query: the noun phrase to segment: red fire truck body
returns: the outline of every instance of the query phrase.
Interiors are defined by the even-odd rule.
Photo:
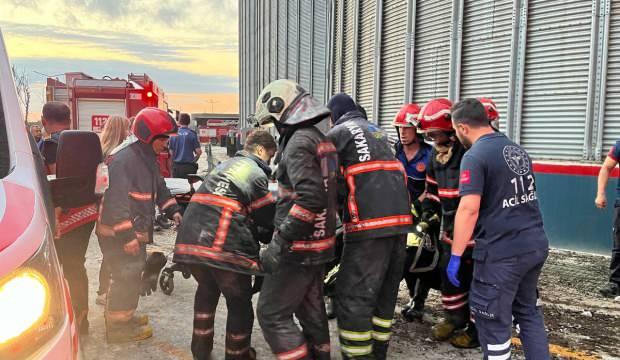
[[[127,80],[123,79],[106,77],[97,79],[80,72],[65,73],[65,83],[56,79],[48,78],[46,88],[46,101],[61,101],[67,103],[71,109],[72,115],[72,128],[100,132],[107,118],[112,115],[133,116],[146,107],[156,107],[168,110],[165,93],[147,74],[129,74]]]

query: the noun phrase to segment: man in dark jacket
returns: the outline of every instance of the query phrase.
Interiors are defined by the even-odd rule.
[[[258,98],[256,108],[256,120],[263,126],[274,123],[280,135],[279,151],[276,157],[279,192],[274,223],[276,228],[275,234],[267,249],[261,255],[262,264],[272,275],[265,277],[258,305],[257,314],[265,339],[278,359],[330,359],[330,338],[323,296],[323,280],[326,263],[332,260],[334,256],[336,217],[336,179],[338,168],[336,150],[325,134],[329,126],[329,111],[295,82],[288,80],[277,80],[265,87]],[[301,333],[292,315],[298,319],[303,329]]]
[[[85,265],[85,258],[91,234],[98,216],[96,204],[92,203],[78,208],[56,208],[57,222],[56,227],[57,231],[54,242],[59,261],[63,267],[63,273],[69,284],[71,299],[80,333],[84,334],[88,333],[89,323],[87,317],[89,309],[88,304],[88,280]],[[65,103],[52,101],[45,104],[42,110],[42,123],[50,138],[39,141],[39,148],[43,157],[48,175],[56,175],[56,162],[60,136],[63,131],[70,129],[71,122],[70,115],[70,109]]]
[[[126,142],[124,147],[115,149],[109,168],[109,186],[104,195],[97,232],[101,239],[104,255],[110,261],[111,283],[108,295],[105,315],[107,342],[112,343],[143,340],[153,335],[146,316],[134,316],[142,288],[141,284],[146,257],[146,244],[152,242],[155,206],[159,207],[170,219],[174,219],[178,225],[181,220],[178,205],[166,187],[163,179],[160,175],[156,157],[158,153],[165,151],[169,134],[177,130],[174,121],[165,111],[155,108],[145,108],[137,114],[132,130],[138,141]]]
[[[278,148],[275,141],[267,131],[256,130],[247,137],[244,150],[237,153],[235,157],[222,163],[212,171],[194,195],[184,215],[185,221],[178,234],[174,254],[174,262],[188,265],[198,284],[194,306],[194,324],[191,347],[194,358],[200,360],[210,359],[213,346],[215,313],[220,295],[223,294],[226,299],[228,311],[225,359],[255,359],[256,355],[251,346],[251,335],[254,317],[251,299],[252,295],[252,275],[262,275],[259,259],[259,245],[253,236],[251,226],[272,227],[276,200],[268,190],[268,177],[271,172],[268,164]]]
[[[429,166],[427,172],[427,195],[423,202],[423,219],[429,219],[436,214],[442,214],[440,239],[441,257],[439,266],[441,270],[442,280],[442,300],[445,316],[444,320],[432,328],[433,338],[440,341],[449,340],[453,346],[464,348],[471,348],[479,346],[477,334],[474,323],[470,321],[470,314],[468,297],[473,274],[472,252],[474,245],[474,240],[468,242],[459,273],[460,286],[455,286],[447,279],[445,270],[450,259],[452,240],[454,236],[454,224],[455,216],[459,203],[459,178],[461,162],[466,150],[456,137],[451,120],[450,109],[452,105],[448,99],[441,98],[429,101],[421,110],[418,119],[420,128],[428,138],[434,140],[434,146]]]
[[[395,159],[386,135],[380,128],[369,122],[358,109],[354,101],[347,94],[336,94],[328,103],[336,126],[327,134],[338,150],[339,163],[343,171],[344,178],[338,193],[345,196],[340,199],[344,209],[343,221],[345,229],[343,254],[336,285],[336,308],[342,353],[344,358],[368,359],[386,359],[394,311],[404,264],[406,235],[411,230],[412,220],[406,182],[406,174],[401,163]]]

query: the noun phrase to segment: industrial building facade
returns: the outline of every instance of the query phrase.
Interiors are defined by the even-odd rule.
[[[502,117],[502,127],[509,136],[523,145],[538,159],[567,160],[600,160],[620,134],[620,3],[609,0],[262,0],[242,1],[240,7],[241,119],[252,113],[256,96],[263,86],[278,78],[292,78],[323,101],[337,92],[347,92],[367,110],[369,117],[387,130],[399,107],[405,102],[423,103],[434,97],[447,97],[454,101],[464,97],[489,96],[498,103]]]
[[[288,78],[298,82],[323,102],[338,91],[348,93],[366,109],[370,119],[395,136],[391,121],[404,102],[415,102],[421,105],[432,98],[447,97],[454,101],[468,97],[486,96],[495,100],[499,107],[502,131],[526,148],[537,162],[540,196],[550,237],[561,238],[566,247],[604,252],[608,248],[610,221],[600,219],[611,214],[593,210],[597,168],[594,164],[599,163],[620,135],[620,1],[596,0],[240,0],[240,105],[241,121],[254,112],[256,98],[263,86],[278,78]],[[587,219],[593,226],[564,224],[576,217]],[[610,184],[609,199],[615,198],[614,185]]]

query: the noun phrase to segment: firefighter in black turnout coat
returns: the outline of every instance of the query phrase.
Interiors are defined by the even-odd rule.
[[[406,235],[411,230],[412,218],[404,168],[401,162],[395,159],[385,132],[367,120],[347,94],[336,94],[328,103],[335,125],[327,135],[336,147],[343,177],[338,194],[342,193],[343,219],[345,230],[343,254],[336,286],[336,309],[343,358],[370,359],[385,359],[390,338],[393,315],[404,264]]]
[[[329,127],[329,110],[292,80],[276,80],[264,88],[257,100],[255,118],[262,127],[273,122],[280,135],[279,151],[276,157],[277,168],[276,177],[279,184],[279,192],[274,223],[276,230],[273,238],[268,247],[261,255],[262,265],[272,274],[265,277],[258,304],[257,316],[265,338],[277,359],[289,360],[302,359],[330,359],[330,338],[323,296],[323,281],[326,263],[333,260],[334,254],[336,219],[336,196],[337,156],[335,148],[325,135]],[[303,328],[302,333],[293,318],[294,314]]]
[[[432,328],[432,335],[434,339],[440,341],[449,340],[453,346],[464,348],[470,348],[479,346],[475,325],[470,321],[469,300],[469,290],[473,274],[472,252],[474,245],[473,240],[468,243],[459,274],[462,284],[458,287],[451,284],[447,279],[445,270],[449,261],[453,236],[455,214],[459,203],[459,179],[461,162],[466,150],[456,137],[451,121],[450,110],[452,103],[447,99],[441,98],[429,101],[421,110],[418,119],[418,127],[424,132],[426,137],[434,142],[433,150],[427,173],[427,195],[423,202],[423,219],[429,219],[436,214],[441,214],[441,224],[440,245],[441,253],[440,266],[442,278],[442,302],[445,316],[444,320]]]
[[[259,226],[267,228],[272,227],[275,205],[275,200],[268,188],[268,177],[271,172],[268,163],[275,154],[277,147],[274,138],[266,131],[256,130],[248,136],[244,149],[212,171],[194,195],[185,213],[185,221],[178,234],[174,254],[174,262],[188,265],[192,274],[198,282],[194,306],[194,324],[191,347],[194,358],[199,360],[210,359],[213,347],[215,314],[220,294],[225,296],[228,309],[226,332],[225,359],[253,359],[257,356],[251,346],[251,335],[254,318],[251,300],[252,294],[252,275],[263,275],[259,260],[259,245],[253,234],[253,229]]]

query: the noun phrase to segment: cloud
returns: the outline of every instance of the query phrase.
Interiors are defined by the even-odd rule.
[[[220,1],[208,0],[172,0],[163,2],[158,0],[126,1],[121,2],[100,0],[51,0],[27,1],[17,4],[13,2],[0,2],[0,18],[11,55],[20,58],[27,57],[112,59],[159,66],[170,69],[180,69],[197,74],[211,74],[223,76],[238,76],[237,3],[233,0]]]

